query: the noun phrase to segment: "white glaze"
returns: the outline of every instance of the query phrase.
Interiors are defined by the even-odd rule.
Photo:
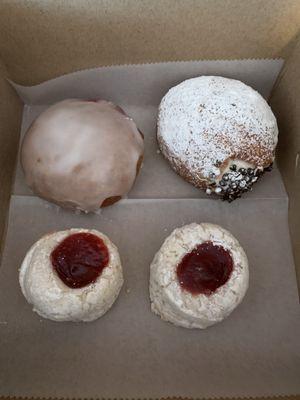
[[[142,156],[144,147],[143,140],[134,122],[111,103],[103,100],[95,101],[77,100],[73,99],[60,102],[50,107],[39,116],[28,130],[23,141],[21,156],[21,161],[25,174],[27,184],[39,195],[62,206],[88,211],[96,211],[107,198],[117,196],[124,196],[131,188],[135,180],[137,172],[137,163]]]
[[[170,89],[161,101],[158,118],[158,140],[161,150],[176,171],[180,173],[180,168],[184,167],[194,179],[190,179],[194,184],[209,179],[211,173],[220,177],[225,172],[216,165],[217,161],[226,168],[226,163],[231,160],[247,162],[257,168],[268,166],[274,158],[274,152],[278,138],[278,130],[275,117],[270,107],[260,94],[240,81],[216,76],[203,76],[187,80]]]
[[[45,236],[38,240],[30,249],[27,253],[21,265],[19,276],[19,280],[22,292],[28,302],[33,305],[33,310],[43,317],[49,319],[56,321],[91,321],[100,317],[108,311],[117,298],[123,284],[123,276],[121,263],[117,247],[113,244],[107,236],[95,230],[81,229],[71,229],[53,233]],[[101,238],[107,247],[109,252],[109,263],[103,270],[96,282],[82,288],[74,289],[70,288],[64,284],[55,271],[51,263],[50,254],[57,245],[69,235],[81,232],[86,232],[91,233]]]
[[[166,239],[160,249],[155,256],[150,268],[150,289],[151,309],[163,319],[176,325],[188,328],[198,328],[202,329],[221,321],[229,315],[238,305],[242,300],[247,290],[249,277],[247,256],[239,243],[229,232],[220,226],[208,223],[197,224],[193,223],[174,230]],[[198,245],[211,240],[214,244],[223,246],[232,256],[234,267],[229,280],[210,295],[193,295],[187,291],[182,289],[179,283],[176,272],[177,266],[185,255],[190,252]]]

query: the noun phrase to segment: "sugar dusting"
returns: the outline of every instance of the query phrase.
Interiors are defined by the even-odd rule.
[[[278,138],[278,130],[275,117],[267,103],[260,94],[240,81],[216,76],[203,76],[187,80],[169,90],[162,100],[159,108],[158,125],[158,139],[162,153],[170,160],[174,168],[182,166],[199,180],[205,180],[220,175],[220,166],[225,164],[231,159],[239,159],[252,164],[257,168],[264,168],[274,160],[274,152]]]

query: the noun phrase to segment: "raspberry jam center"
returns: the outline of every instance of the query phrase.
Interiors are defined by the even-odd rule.
[[[52,252],[50,258],[54,269],[62,281],[70,288],[81,288],[95,282],[109,262],[109,252],[103,240],[94,234],[82,232],[80,233],[73,234],[64,239]]]
[[[177,267],[177,276],[181,287],[194,295],[203,294],[209,295],[216,291],[221,286],[225,284],[229,279],[233,269],[233,261],[229,252],[221,246],[213,244],[212,242],[208,241],[197,246],[189,253],[185,255]]]

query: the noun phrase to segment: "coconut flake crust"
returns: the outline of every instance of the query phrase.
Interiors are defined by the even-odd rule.
[[[237,240],[232,234],[220,226],[208,223],[192,224],[175,229],[165,241],[155,256],[150,267],[150,298],[152,311],[163,319],[181,327],[203,329],[223,320],[240,304],[248,288],[249,276],[247,256]],[[209,240],[229,251],[233,260],[233,270],[227,282],[213,293],[209,295],[202,294],[194,295],[183,289],[180,285],[176,274],[177,266],[185,255],[190,252],[198,245]]]
[[[110,309],[118,296],[123,284],[123,275],[121,263],[117,247],[113,244],[107,236],[95,230],[81,229],[70,229],[63,231],[55,232],[44,236],[35,243],[33,245],[27,253],[20,268],[19,277],[19,281],[23,294],[28,302],[33,305],[33,310],[43,317],[55,321],[92,321],[100,317]],[[95,282],[82,288],[76,289],[71,289],[64,284],[55,271],[51,263],[50,255],[54,248],[69,235],[84,232],[93,234],[101,238],[107,247],[109,254],[109,262]]]

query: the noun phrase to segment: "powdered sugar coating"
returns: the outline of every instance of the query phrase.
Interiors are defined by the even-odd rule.
[[[202,76],[187,80],[170,89],[161,102],[159,108],[157,137],[160,148],[165,157],[169,160],[173,168],[186,179],[198,187],[206,187],[211,176],[220,177],[231,160],[241,160],[248,163],[253,168],[264,168],[270,165],[274,158],[274,152],[278,138],[278,130],[275,117],[270,107],[260,94],[240,81],[216,76]]]
[[[107,236],[95,230],[81,229],[71,229],[52,233],[45,236],[38,240],[30,249],[26,255],[20,268],[19,281],[23,294],[29,303],[33,305],[33,310],[43,317],[56,321],[91,321],[97,319],[107,312],[117,298],[123,284],[123,276],[121,263],[117,247],[113,244]],[[84,232],[93,234],[101,238],[107,247],[109,252],[109,262],[95,282],[82,288],[73,289],[66,286],[55,271],[50,260],[50,255],[54,248],[69,235]]]
[[[247,290],[249,281],[248,262],[246,255],[236,238],[229,232],[220,226],[208,223],[197,224],[193,223],[188,225],[175,229],[165,241],[155,256],[150,268],[150,289],[151,309],[163,319],[176,325],[188,328],[198,328],[202,329],[221,321],[229,315],[238,305],[242,300]],[[176,274],[177,266],[185,255],[190,252],[198,245],[209,240],[229,251],[233,261],[233,270],[227,282],[213,293],[209,295],[202,294],[194,295],[182,289]]]

